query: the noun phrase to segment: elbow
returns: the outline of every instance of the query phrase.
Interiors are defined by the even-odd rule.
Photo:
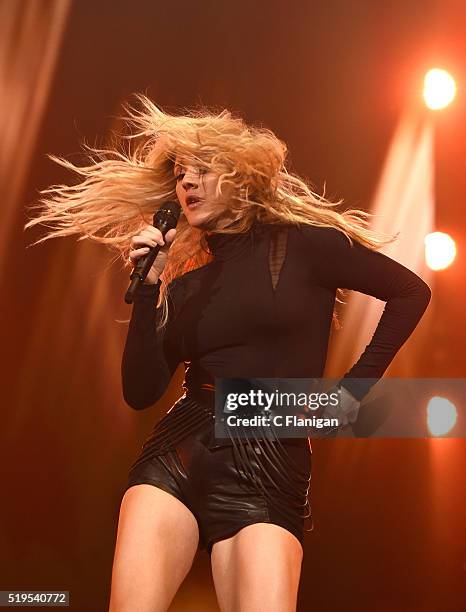
[[[147,403],[146,401],[142,401],[138,399],[132,398],[133,397],[129,398],[128,397],[124,395],[124,399],[126,404],[131,408],[136,411],[141,411],[145,409],[150,407],[153,403]]]
[[[419,310],[425,311],[430,302],[432,295],[431,287],[421,278],[413,273],[412,274],[411,278],[404,288],[403,294],[416,302]]]
[[[141,365],[133,360],[123,358],[121,369],[121,386],[123,399],[128,406],[137,411],[142,411],[152,406],[162,397],[166,390],[170,381],[168,374],[164,372],[160,372],[149,367],[144,363]]]
[[[146,409],[154,405],[162,396],[165,390],[166,389],[158,389],[154,390],[150,393],[139,393],[132,390],[131,391],[127,389],[123,385],[123,396],[125,403],[135,411],[141,411]]]
[[[429,286],[420,277],[416,285],[415,291],[413,291],[413,297],[415,300],[416,305],[417,319],[420,320],[423,316],[427,309],[432,297],[432,292]]]
[[[422,297],[424,305],[424,310],[426,309],[430,302],[432,297],[432,291],[428,284],[420,278],[420,287],[419,287]]]

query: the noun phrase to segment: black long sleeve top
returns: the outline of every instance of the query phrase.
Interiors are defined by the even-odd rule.
[[[269,255],[273,236],[279,226],[270,224],[256,224],[247,232],[233,235],[213,234],[207,236],[207,242],[214,259],[209,264],[180,276],[169,285],[169,317],[167,325],[159,332],[155,327],[162,310],[156,307],[161,283],[141,286],[135,298],[122,361],[122,381],[124,400],[133,408],[139,410],[151,406],[163,395],[179,363],[197,364],[213,378],[319,378],[323,376],[337,288],[344,288],[364,293],[386,302],[385,308],[370,342],[357,361],[340,381],[359,401],[382,375],[417,325],[430,301],[431,289],[420,277],[394,260],[355,241],[351,245],[345,235],[335,228],[322,228],[304,224],[287,226],[286,250],[276,286],[272,278]]]

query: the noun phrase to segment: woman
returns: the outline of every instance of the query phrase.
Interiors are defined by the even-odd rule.
[[[375,334],[355,365],[341,378],[340,424],[355,420],[359,402],[382,374],[418,323],[430,300],[430,289],[417,275],[376,250],[391,240],[368,229],[368,214],[357,210],[335,211],[338,205],[316,195],[306,182],[285,169],[286,146],[269,129],[249,126],[226,111],[217,115],[202,109],[179,116],[168,115],[141,95],[142,110],[127,108],[129,119],[136,132],[128,137],[134,148],[97,151],[88,166],[78,167],[64,160],[56,160],[84,177],[77,186],[57,186],[45,192],[43,213],[27,225],[43,222],[57,226],[46,237],[77,233],[117,248],[125,262],[133,264],[156,243],[163,247],[134,301],[122,363],[123,396],[134,410],[146,409],[162,397],[178,364],[185,363],[184,394],[153,430],[131,468],[121,506],[112,578],[110,612],[166,610],[191,566],[198,546],[208,549],[218,601],[222,611],[260,610],[289,611],[296,609],[310,476],[311,452],[307,439],[216,438],[214,428],[214,378],[320,378],[323,373],[331,323],[339,324],[334,309],[337,292],[345,288],[369,294],[387,302]],[[176,197],[183,209],[179,224],[164,237],[149,222],[163,202]]]

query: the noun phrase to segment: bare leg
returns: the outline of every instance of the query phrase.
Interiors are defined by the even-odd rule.
[[[214,544],[211,557],[213,578],[221,612],[258,612],[265,609],[269,612],[295,612],[302,559],[302,548],[300,542],[289,532],[280,526],[264,523],[257,523],[244,528],[232,537]]]
[[[121,504],[113,569],[109,612],[163,612],[167,610],[177,590],[191,567],[197,549],[199,537],[197,521],[187,507],[172,495],[154,486],[148,484],[134,485],[126,491]]]

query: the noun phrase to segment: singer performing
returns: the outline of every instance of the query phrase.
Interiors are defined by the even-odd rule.
[[[291,173],[286,166],[287,146],[269,129],[252,126],[225,110],[218,114],[202,108],[176,116],[166,113],[141,94],[138,108],[129,108],[128,122],[140,139],[128,153],[106,149],[98,152],[104,163],[90,159],[84,171],[69,162],[62,163],[86,176],[80,184],[48,190],[43,200],[47,210],[30,224],[46,222],[50,236],[80,234],[118,249],[124,263],[134,265],[126,301],[133,304],[121,364],[123,399],[135,411],[147,410],[163,397],[178,366],[184,368],[183,394],[156,424],[135,457],[122,496],[112,576],[109,612],[119,612],[129,601],[135,610],[167,610],[200,548],[209,552],[219,609],[279,612],[296,608],[305,534],[312,526],[310,507],[311,451],[308,439],[245,437],[239,432],[225,440],[215,438],[214,378],[322,378],[325,367],[330,330],[339,323],[334,304],[342,289],[354,290],[386,302],[385,309],[364,352],[339,381],[344,400],[337,415],[329,404],[319,415],[333,430],[356,420],[360,402],[370,389],[367,379],[380,379],[423,315],[431,296],[429,287],[419,276],[378,250],[394,238],[383,239],[362,220],[370,215],[354,209],[336,211],[336,204],[313,192],[309,182]]]

